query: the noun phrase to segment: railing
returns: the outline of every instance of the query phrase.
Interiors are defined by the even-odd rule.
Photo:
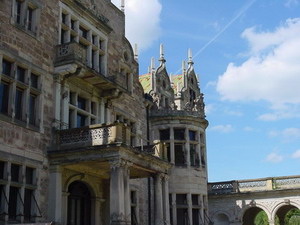
[[[111,144],[115,144],[120,143],[128,145],[130,144],[130,128],[124,124],[120,123],[114,123],[116,124],[104,125],[91,125],[86,127],[61,130],[56,131],[57,136],[57,140],[56,145],[58,149],[69,149],[87,147],[97,146]]]
[[[86,51],[79,43],[75,42],[69,42],[69,43],[58,45],[56,51],[56,56],[55,65],[58,66],[76,62],[76,61],[81,63],[86,64]]]
[[[276,190],[293,189],[300,188],[300,176],[287,176],[285,177],[276,177],[259,179],[247,180],[243,180],[223,182],[219,182],[209,183],[208,186],[208,190],[209,194],[213,194],[217,195],[220,194],[239,193],[252,192],[269,191]]]
[[[205,115],[203,111],[199,111],[185,110],[181,110],[163,109],[156,109],[158,110],[153,110],[150,112],[150,116],[153,117],[157,117],[164,116],[164,117],[168,115],[168,116],[172,116],[187,117],[185,116],[199,117],[204,119],[205,117]]]

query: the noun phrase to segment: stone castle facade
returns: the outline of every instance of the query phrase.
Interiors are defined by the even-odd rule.
[[[108,0],[0,0],[0,224],[45,223],[52,222],[63,225],[90,225],[107,224],[116,225],[207,224],[209,220],[207,210],[207,174],[205,130],[209,122],[205,119],[203,98],[193,66],[192,54],[189,50],[187,66],[184,62],[181,75],[168,76],[162,45],[159,60],[160,64],[156,69],[153,62],[148,74],[139,76],[137,57],[125,36],[125,14]]]

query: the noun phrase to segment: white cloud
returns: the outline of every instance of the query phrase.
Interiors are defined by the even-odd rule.
[[[254,128],[250,127],[251,126],[247,126],[243,128],[244,131],[249,132],[254,131]]]
[[[217,125],[210,128],[210,130],[224,133],[228,133],[233,131],[234,130],[232,126],[233,125],[228,124],[226,125]]]
[[[299,159],[300,159],[300,149],[296,151],[292,154],[292,158]]]
[[[283,160],[283,156],[273,152],[274,153],[270,153],[269,156],[268,154],[265,160],[268,162],[274,163],[278,163],[282,161]]]
[[[157,0],[148,0],[144,1],[138,0],[125,0],[125,8],[126,30],[126,36],[133,46],[136,42],[138,45],[140,51],[144,50],[150,47],[153,42],[158,39],[161,33],[160,18],[162,7],[161,3]],[[120,6],[120,0],[111,0],[116,6]]]
[[[243,64],[239,65],[229,64],[224,74],[219,77],[217,84],[217,91],[220,93],[223,100],[236,101],[264,101],[269,102],[274,113],[261,115],[260,119],[265,120],[276,120],[280,118],[280,114],[287,117],[294,117],[298,113],[290,114],[288,113],[291,107],[300,104],[300,89],[298,84],[300,83],[300,53],[299,49],[300,43],[300,18],[289,19],[273,32],[258,32],[253,28],[249,28],[244,31],[242,35],[250,44],[249,58]]]
[[[299,1],[297,0],[286,0],[285,4],[283,5],[286,7],[290,8],[299,4]]]
[[[274,130],[270,131],[269,134],[270,137],[281,137],[284,142],[288,142],[300,139],[300,129],[298,128],[287,128],[280,131],[276,130]]]

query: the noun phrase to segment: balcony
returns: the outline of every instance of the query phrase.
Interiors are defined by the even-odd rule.
[[[64,150],[91,147],[107,145],[130,145],[130,128],[124,124],[120,123],[114,123],[116,124],[104,125],[92,125],[80,128],[76,128],[61,130],[56,131],[56,143],[55,145],[57,150]]]
[[[100,72],[90,67],[92,66],[88,63],[87,50],[78,43],[76,42],[70,42],[56,46],[56,58],[54,63],[55,69],[55,74],[61,74],[64,78],[77,77],[91,84],[96,87],[100,88],[102,91],[102,97],[118,97],[122,88],[113,81],[113,77],[106,76]]]

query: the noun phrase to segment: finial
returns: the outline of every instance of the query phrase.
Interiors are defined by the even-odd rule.
[[[155,60],[153,56],[151,59],[151,66],[150,64],[151,70],[155,70]]]
[[[134,58],[137,62],[138,60],[138,46],[135,42],[134,49]]]
[[[185,74],[186,70],[186,63],[183,59],[182,64],[182,73]]]
[[[160,57],[159,61],[161,61],[161,63],[167,62],[166,61],[164,57],[164,49],[163,44],[160,44]]]
[[[125,12],[125,1],[123,0],[121,0],[121,7],[120,7],[122,12]]]
[[[152,67],[148,66],[148,74],[152,73],[151,72],[151,68]]]
[[[188,64],[193,64],[194,63],[193,61],[192,52],[192,51],[189,47],[188,52]]]

